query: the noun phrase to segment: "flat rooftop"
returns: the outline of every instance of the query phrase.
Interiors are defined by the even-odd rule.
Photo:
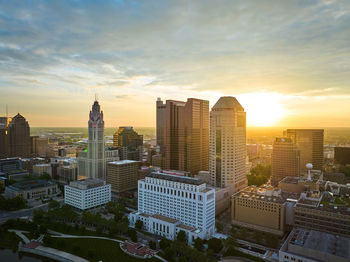
[[[291,232],[291,237],[289,240],[288,244],[293,246],[293,245],[305,248],[311,250],[334,255],[346,258],[350,258],[349,249],[350,244],[350,240],[347,238],[326,233],[312,230],[304,230],[299,228]]]
[[[120,161],[116,161],[108,162],[108,164],[117,165],[123,165],[128,164],[139,163],[139,161],[131,160],[118,160]]]
[[[46,180],[29,180],[25,181],[19,182],[13,184],[10,186],[9,187],[10,189],[18,191],[27,190],[31,190],[37,188],[51,186],[55,184],[55,182]]]
[[[105,181],[104,181],[100,179],[95,179],[87,178],[87,179],[75,181],[70,182],[69,186],[80,189],[85,190],[101,186],[105,185]]]
[[[148,174],[146,174],[146,177],[149,177],[159,179],[167,180],[175,182],[184,183],[199,186],[197,185],[205,184],[205,182],[198,178],[186,177],[174,175],[167,174],[160,172],[152,172]]]
[[[278,203],[282,204],[286,202],[288,198],[289,199],[295,199],[295,200],[299,199],[300,195],[296,193],[287,192],[279,191],[278,189],[271,186],[262,187],[252,186],[248,186],[237,193],[233,195],[236,197],[243,198],[253,200],[258,200],[262,201]]]
[[[150,217],[154,218],[170,223],[174,224],[174,223],[178,222],[178,220],[168,217],[158,214],[154,214],[156,215],[153,215]]]

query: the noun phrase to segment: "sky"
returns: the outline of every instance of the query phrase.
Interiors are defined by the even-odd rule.
[[[10,117],[19,112],[29,121],[31,126],[74,127],[87,127],[88,115],[96,94],[104,112],[106,127],[128,125],[148,127],[155,126],[155,103],[157,98],[185,100],[191,97],[209,100],[211,108],[221,96],[235,96],[246,110],[248,126],[317,127],[350,127],[350,0],[297,0],[189,1],[0,1],[0,115],[4,115],[7,103]]]

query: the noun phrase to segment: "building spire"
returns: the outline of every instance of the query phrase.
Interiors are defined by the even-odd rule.
[[[95,101],[98,101],[98,96],[96,92],[95,95]]]

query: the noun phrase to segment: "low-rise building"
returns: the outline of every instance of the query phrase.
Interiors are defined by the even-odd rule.
[[[22,197],[26,200],[30,200],[47,197],[51,197],[56,195],[60,192],[56,183],[52,181],[48,180],[40,180],[36,179],[38,180],[30,180],[19,182],[16,183],[6,187],[5,192],[6,197],[12,198],[17,196],[18,195],[22,195]]]
[[[284,235],[285,229],[286,203],[287,199],[293,199],[297,200],[299,196],[298,194],[284,192],[272,186],[266,185],[261,187],[249,186],[232,196],[231,209],[232,224],[258,230],[280,235]]]
[[[86,179],[84,180],[74,181],[64,187],[65,191],[65,197],[64,201],[66,205],[67,204],[79,209],[84,210],[96,207],[108,203],[111,199],[111,185],[102,180],[98,179]]]
[[[107,183],[111,184],[112,191],[118,193],[131,190],[137,189],[138,173],[139,164],[140,162],[132,160],[121,160],[119,161],[115,161],[107,163],[107,174],[106,179]]]
[[[350,261],[350,240],[347,238],[312,230],[304,230],[296,227],[289,235],[282,246],[279,251],[279,262],[333,262],[335,261],[340,262],[346,262]]]

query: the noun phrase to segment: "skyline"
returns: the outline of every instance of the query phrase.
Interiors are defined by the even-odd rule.
[[[97,92],[107,127],[126,126],[155,127],[156,97],[186,101],[188,97],[210,100],[210,109],[221,96],[235,96],[247,112],[247,126],[306,127],[350,127],[350,45],[350,1],[274,1],[224,2],[217,6],[210,2],[193,3],[158,1],[144,2],[122,1],[109,1],[101,3],[87,1],[30,2],[12,2],[0,1],[0,94],[0,115],[5,115],[5,105],[9,106],[9,117],[19,112],[26,118],[32,127],[85,127],[88,120],[88,112]]]

